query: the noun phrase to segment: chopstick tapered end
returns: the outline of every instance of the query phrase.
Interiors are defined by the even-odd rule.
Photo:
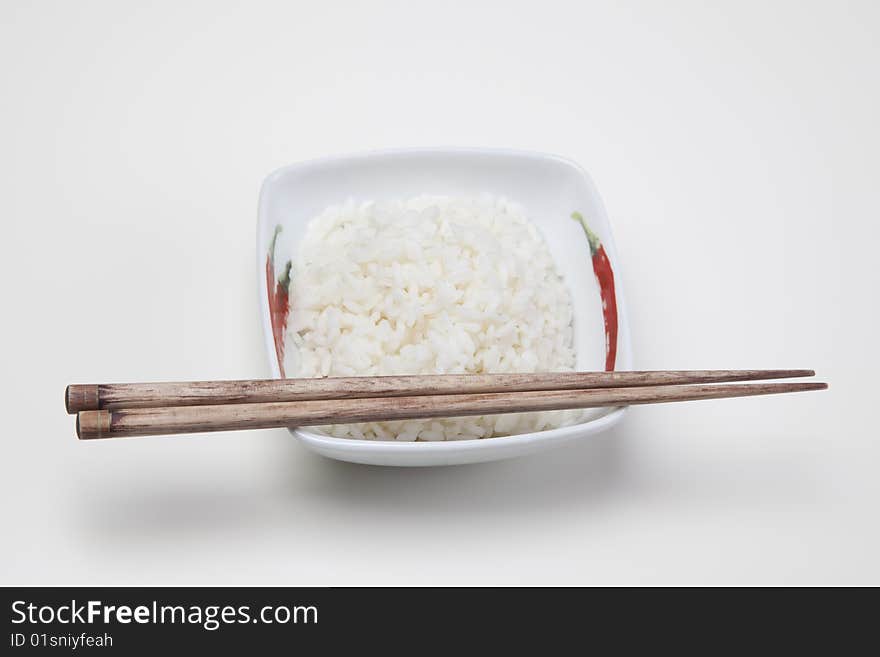
[[[814,391],[827,390],[829,385],[825,382],[806,382],[804,383],[789,383],[777,384],[778,386],[779,392],[791,392]]]
[[[111,412],[102,410],[88,410],[77,413],[76,428],[77,436],[79,440],[90,440],[110,437],[110,428]]]
[[[65,392],[65,407],[68,414],[74,414],[81,411],[92,410],[98,410],[100,407],[100,397],[99,386],[94,384],[71,384],[66,387]]]
[[[805,382],[803,383],[790,383],[770,384],[779,392],[791,392],[814,391],[826,390],[829,385],[825,382]]]

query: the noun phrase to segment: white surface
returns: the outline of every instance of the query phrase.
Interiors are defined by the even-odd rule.
[[[232,3],[6,2],[0,10],[0,207],[4,320],[0,583],[880,583],[880,484],[876,410],[878,194],[878,4],[794,3],[548,3]],[[312,454],[280,431],[78,444],[61,400],[68,382],[260,376],[265,368],[253,276],[255,202],[262,177],[278,165],[331,153],[423,144],[467,144],[558,151],[585,165],[600,189],[615,230],[639,367],[814,367],[833,386],[825,393],[634,408],[617,428],[595,439],[523,459],[455,468],[398,470],[341,464]]]
[[[600,292],[592,266],[589,245],[580,224],[570,219],[574,210],[587,217],[592,230],[600,237],[615,271],[620,268],[606,212],[590,176],[574,162],[548,154],[491,149],[424,148],[375,152],[327,158],[290,165],[270,174],[261,187],[256,250],[257,286],[266,355],[273,377],[279,377],[266,288],[265,261],[279,224],[284,229],[276,235],[276,278],[288,254],[297,252],[309,221],[328,206],[354,201],[389,200],[428,194],[456,196],[476,196],[487,193],[521,203],[528,217],[539,228],[572,296],[574,341],[577,352],[577,369],[587,371],[604,370],[606,343]],[[303,428],[294,432],[310,449],[332,458],[364,464],[406,466],[455,465],[490,461],[537,452],[576,439],[582,439],[615,425],[625,413],[625,409],[595,409],[584,411],[585,423],[534,433],[524,433],[502,440],[479,440],[431,442],[356,441],[330,436],[320,430]],[[619,310],[617,369],[632,369],[632,355],[623,286],[615,286]]]

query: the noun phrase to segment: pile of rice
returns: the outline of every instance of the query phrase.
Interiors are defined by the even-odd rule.
[[[458,198],[421,196],[404,200],[344,204],[331,207],[312,220],[293,260],[285,367],[289,376],[311,377],[410,374],[567,371],[576,366],[572,340],[572,306],[569,293],[537,228],[530,222],[521,207],[501,197]],[[460,418],[323,426],[330,435],[361,439],[437,441],[482,438],[542,430],[579,422],[583,414],[579,411],[554,411]]]

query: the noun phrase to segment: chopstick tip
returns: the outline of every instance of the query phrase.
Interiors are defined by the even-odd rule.
[[[99,410],[101,405],[100,398],[100,386],[93,384],[69,384],[65,390],[65,407],[68,414],[74,414],[86,410]]]
[[[76,422],[76,429],[78,440],[90,440],[111,437],[111,413],[104,410],[86,410],[77,413]]]

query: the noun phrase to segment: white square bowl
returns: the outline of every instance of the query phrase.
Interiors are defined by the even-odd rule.
[[[258,288],[267,354],[273,378],[282,376],[276,356],[269,309],[266,263],[276,226],[283,227],[276,242],[275,276],[303,236],[308,221],[327,207],[351,199],[356,201],[393,199],[429,194],[457,196],[488,194],[507,197],[523,206],[527,215],[540,229],[572,294],[577,370],[604,370],[605,340],[602,307],[587,240],[580,225],[571,219],[572,212],[579,211],[602,241],[614,272],[618,313],[617,370],[632,370],[630,336],[618,261],[609,224],[603,204],[588,174],[572,161],[554,155],[492,149],[424,148],[373,152],[313,160],[284,167],[270,174],[262,185],[259,203],[257,244]],[[407,466],[450,465],[509,458],[542,450],[605,430],[620,420],[625,409],[594,409],[584,423],[545,431],[489,439],[440,442],[404,442],[359,440],[332,437],[313,428],[291,428],[291,432],[310,448],[327,457],[365,464]]]

